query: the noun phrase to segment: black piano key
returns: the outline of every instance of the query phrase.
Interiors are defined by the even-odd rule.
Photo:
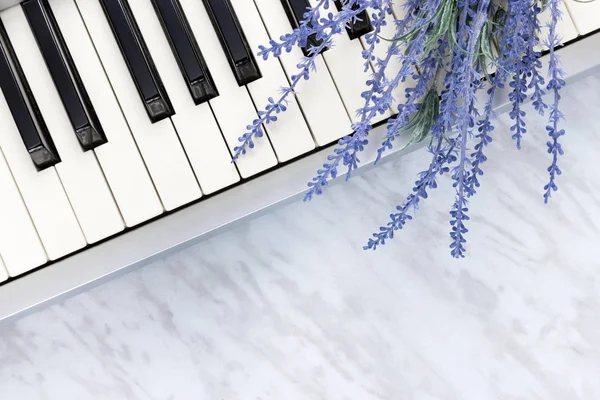
[[[293,29],[299,28],[300,22],[304,19],[304,15],[309,7],[310,7],[309,0],[281,0],[282,6],[283,6],[289,21]],[[316,34],[311,34],[307,39],[307,43],[302,49],[305,56],[309,56],[309,49],[312,47],[317,47],[322,44],[322,40],[316,38]],[[329,49],[327,48],[323,48],[321,53]]]
[[[200,104],[218,96],[219,93],[206,65],[205,61],[193,35],[186,17],[182,10],[178,0],[152,0],[153,4],[179,66],[195,104]]]
[[[40,170],[53,166],[61,161],[57,151],[29,87],[4,27],[0,20],[0,87],[6,99],[9,108],[24,144],[36,168]]]
[[[346,29],[349,37],[352,40],[359,38],[364,35],[372,31],[373,27],[371,25],[367,10],[364,10],[356,15],[357,19],[352,21],[350,21],[349,25]],[[342,10],[342,0],[335,0],[335,4],[338,11]],[[354,3],[351,7],[353,11],[357,10],[359,7],[358,3]]]
[[[261,73],[243,32],[240,25],[234,10],[229,0],[203,0],[205,7],[230,64],[239,86],[248,84],[262,77]]]
[[[80,145],[85,151],[93,149],[107,142],[107,140],[85,89],[49,6],[46,1],[38,0],[27,0],[21,4],[25,14],[63,104]]]
[[[128,67],[150,119],[154,123],[176,114],[170,101],[135,20],[126,0],[100,0],[102,6]]]

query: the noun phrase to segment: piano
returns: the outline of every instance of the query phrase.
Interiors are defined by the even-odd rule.
[[[278,59],[265,60],[255,56],[258,46],[291,30],[297,24],[308,0],[0,0],[0,322],[77,292],[177,250],[276,206],[300,198],[307,184],[338,138],[351,133],[351,123],[362,102],[360,94],[369,71],[364,72],[361,55],[368,26],[358,24],[336,38],[336,46],[318,55],[316,76],[302,85],[296,99],[276,123],[268,125],[254,149],[233,164],[230,157],[247,123],[256,118],[257,109],[288,82],[303,51],[298,48]],[[559,49],[569,81],[585,76],[600,65],[600,1],[584,4],[567,0],[560,29],[565,45]],[[359,173],[369,168],[376,156],[377,138],[383,136],[384,128],[374,128],[370,145],[364,152]],[[499,113],[508,108],[508,93],[499,93],[494,104]],[[399,151],[400,145],[384,157],[382,163],[416,149],[415,145]],[[396,3],[393,12],[401,17],[402,7]],[[391,109],[379,122],[392,115]]]

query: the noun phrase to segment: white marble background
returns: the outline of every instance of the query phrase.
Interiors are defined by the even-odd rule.
[[[569,86],[562,105],[569,118],[560,188],[551,205],[543,206],[542,191],[550,155],[545,153],[544,120],[532,118],[523,151],[515,151],[504,117],[489,151],[481,193],[472,201],[468,259],[453,261],[448,254],[448,223],[452,192],[448,180],[427,200],[418,215],[392,243],[374,253],[360,250],[366,238],[409,191],[416,172],[427,165],[428,155],[420,151],[332,189],[312,204],[294,203],[149,266],[0,329],[0,400],[142,399],[151,400],[375,400],[600,399],[600,176],[598,169],[600,138],[600,78],[599,74]]]

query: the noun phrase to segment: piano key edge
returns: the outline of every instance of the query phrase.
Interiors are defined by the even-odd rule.
[[[0,11],[4,10],[13,6],[19,4],[25,0],[0,0]]]
[[[295,201],[300,201],[306,190],[306,183],[331,151],[332,145],[300,159],[187,207],[143,225],[64,259],[0,286],[0,324],[32,312],[47,305],[84,291],[134,269],[199,242],[251,218],[259,216],[274,208]],[[558,50],[562,60],[568,82],[573,82],[600,70],[600,53],[594,51],[600,47],[600,33],[596,32]],[[376,139],[385,135],[385,125],[381,125],[373,130],[370,143],[361,158],[363,162],[353,176],[363,173],[373,167],[372,163],[376,155]],[[423,144],[399,150],[402,146],[399,142],[395,149],[386,153],[380,163],[389,162],[423,147]],[[507,111],[509,106],[507,94],[503,92],[496,98],[495,107],[498,113]],[[329,184],[341,183],[345,176],[340,176]],[[547,60],[548,54],[542,58]]]

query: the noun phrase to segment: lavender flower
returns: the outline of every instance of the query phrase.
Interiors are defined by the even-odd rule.
[[[309,189],[305,196],[304,201],[310,200],[315,195],[321,194],[329,178],[336,178],[340,163],[347,167],[347,179],[349,179],[352,171],[358,168],[359,161],[358,154],[368,142],[367,137],[371,127],[370,122],[377,114],[382,112],[392,100],[392,92],[398,85],[410,72],[409,68],[403,69],[390,81],[386,80],[386,69],[393,56],[399,56],[393,43],[384,60],[378,60],[376,70],[372,78],[366,82],[370,89],[362,93],[365,103],[363,109],[359,111],[360,121],[353,124],[354,135],[342,138],[338,143],[339,147],[334,149],[334,153],[327,157],[327,161],[308,185]],[[416,46],[409,53],[408,58],[414,58],[419,53],[420,47]]]
[[[476,45],[484,23],[487,17],[487,8],[489,0],[472,1],[463,0],[458,2],[461,12],[458,33],[459,39],[457,45],[466,51],[455,50],[453,66],[455,84],[453,88],[457,93],[456,97],[462,99],[462,107],[457,111],[456,122],[458,134],[455,142],[458,143],[459,153],[458,165],[454,168],[452,176],[454,181],[453,186],[456,190],[456,199],[450,212],[451,218],[450,223],[452,227],[450,234],[452,241],[450,245],[452,257],[463,258],[465,250],[464,245],[466,241],[464,234],[468,232],[464,222],[470,219],[467,214],[468,210],[467,196],[473,193],[468,193],[471,161],[467,153],[467,141],[471,135],[477,113],[475,106],[475,92],[480,86],[478,81],[479,75],[474,68],[475,63],[473,59]],[[472,25],[467,25],[467,17],[472,17]],[[477,6],[477,11],[473,14],[473,6]]]
[[[365,250],[370,249],[374,250],[379,246],[384,245],[388,239],[393,239],[395,232],[403,228],[407,221],[413,218],[410,213],[417,210],[421,199],[428,199],[428,190],[437,188],[437,176],[448,172],[449,168],[446,165],[453,163],[456,159],[454,146],[443,146],[444,141],[441,134],[439,134],[435,144],[429,146],[429,151],[432,155],[432,161],[427,170],[420,172],[414,187],[404,203],[396,207],[397,212],[390,214],[390,220],[387,225],[379,228],[379,232],[374,233],[368,241],[367,245],[363,247]],[[441,129],[440,125],[435,125],[433,129]]]
[[[283,51],[290,52],[295,45],[305,47],[308,41],[308,37],[315,34],[319,44],[308,48],[308,56],[303,58],[297,65],[298,72],[291,76],[290,86],[282,89],[279,97],[276,101],[270,96],[264,110],[258,111],[258,118],[246,127],[246,132],[237,140],[241,143],[234,148],[233,162],[254,146],[253,138],[263,136],[263,126],[277,121],[277,115],[286,111],[288,99],[294,93],[296,88],[301,81],[310,79],[310,73],[316,70],[315,60],[324,49],[333,46],[333,37],[343,32],[346,26],[368,7],[381,10],[384,15],[389,9],[389,0],[347,0],[340,12],[335,15],[331,13],[325,16],[321,16],[321,9],[326,9],[330,7],[330,0],[320,0],[315,8],[308,8],[299,27],[290,34],[281,35],[279,42],[271,40],[268,47],[260,45],[258,55],[266,59],[270,56],[279,57]],[[380,30],[379,25],[383,22],[383,17],[374,20],[376,32]],[[373,48],[362,56],[367,58],[367,64],[372,55]],[[376,35],[371,35],[370,39],[372,42],[378,39]]]
[[[484,175],[484,173],[480,166],[488,160],[484,153],[484,148],[488,146],[493,140],[491,134],[494,129],[491,119],[495,116],[494,115],[492,104],[497,86],[493,84],[488,90],[487,93],[489,97],[488,101],[484,107],[484,117],[477,122],[478,128],[478,134],[474,136],[478,140],[474,147],[475,152],[471,153],[472,163],[472,167],[466,185],[466,191],[470,197],[476,194],[476,188],[480,188],[480,183],[478,177]],[[492,80],[497,80],[497,74]]]
[[[559,8],[560,0],[550,0],[549,5],[551,16],[551,20],[549,24],[549,34],[545,45],[550,48],[549,70],[548,74],[550,78],[547,89],[553,92],[553,102],[550,107],[549,120],[549,125],[545,127],[551,140],[547,142],[548,153],[552,155],[552,164],[548,167],[549,177],[549,181],[544,187],[544,202],[547,203],[551,197],[552,191],[557,191],[558,188],[555,182],[556,176],[561,174],[562,172],[557,163],[559,154],[561,156],[565,153],[558,139],[565,134],[565,130],[559,128],[558,123],[565,117],[559,109],[560,91],[566,84],[563,78],[564,73],[560,66],[560,61],[554,50],[560,44],[561,40],[556,31],[556,26],[561,17],[561,12]]]
[[[421,172],[411,192],[390,216],[390,220],[369,239],[365,249],[375,249],[384,244],[413,217],[422,200],[428,198],[430,191],[438,186],[437,176],[450,173],[456,195],[450,212],[451,236],[450,252],[453,257],[464,258],[469,207],[468,200],[474,196],[481,185],[482,166],[487,160],[484,150],[493,140],[493,96],[508,84],[510,88],[512,135],[518,149],[527,130],[523,105],[529,96],[535,110],[542,115],[549,108],[547,148],[552,157],[544,198],[546,203],[557,188],[555,178],[562,173],[556,162],[563,151],[558,139],[565,133],[558,125],[563,116],[558,107],[561,89],[565,84],[559,61],[554,50],[560,43],[556,30],[556,22],[560,19],[559,0],[547,0],[551,15],[548,38],[542,42],[550,49],[549,80],[547,86],[541,73],[539,16],[545,0],[507,0],[502,4],[488,0],[408,0],[403,3],[407,14],[396,22],[395,37],[389,42],[386,55],[382,59],[375,57],[375,49],[383,43],[380,36],[386,17],[392,14],[391,0],[342,0],[342,10],[336,15],[327,12],[334,0],[319,0],[314,8],[307,9],[299,28],[260,48],[258,54],[263,57],[277,57],[296,46],[306,46],[309,35],[315,35],[321,41],[297,64],[298,72],[291,76],[289,87],[283,89],[278,99],[272,97],[240,138],[240,145],[235,148],[234,160],[254,146],[253,139],[263,135],[262,126],[276,121],[301,81],[309,78],[315,67],[315,59],[324,48],[332,45],[334,36],[342,32],[364,9],[372,9],[371,22],[373,30],[364,37],[366,45],[362,54],[366,72],[372,67],[373,73],[365,83],[364,106],[356,112],[359,120],[351,126],[355,133],[339,140],[338,145],[308,185],[305,201],[322,193],[329,179],[336,177],[342,167],[348,179],[360,162],[359,154],[367,144],[373,118],[387,110],[394,100],[398,101],[397,114],[388,120],[386,135],[378,149],[377,162],[385,152],[393,148],[399,136],[410,135],[409,144],[424,140],[428,133],[431,139],[428,148],[432,158],[428,168]],[[393,99],[394,90],[409,78],[415,82],[414,86],[406,89],[404,99]],[[484,88],[488,97],[480,114],[477,102],[477,92]],[[546,89],[552,93],[553,101],[549,106],[542,100]],[[473,137],[476,141],[473,150],[469,150],[468,143]],[[492,77],[488,71],[490,64],[497,68]]]
[[[523,63],[525,66],[525,73],[530,79],[527,87],[534,90],[531,96],[532,104],[534,108],[540,115],[544,115],[544,110],[549,107],[544,103],[543,98],[545,92],[543,89],[545,81],[540,71],[543,63],[538,58],[542,55],[538,48],[540,44],[539,35],[541,30],[538,18],[542,8],[536,4],[534,4],[533,9],[529,16],[529,34],[527,38],[527,45],[526,52],[523,58]]]

